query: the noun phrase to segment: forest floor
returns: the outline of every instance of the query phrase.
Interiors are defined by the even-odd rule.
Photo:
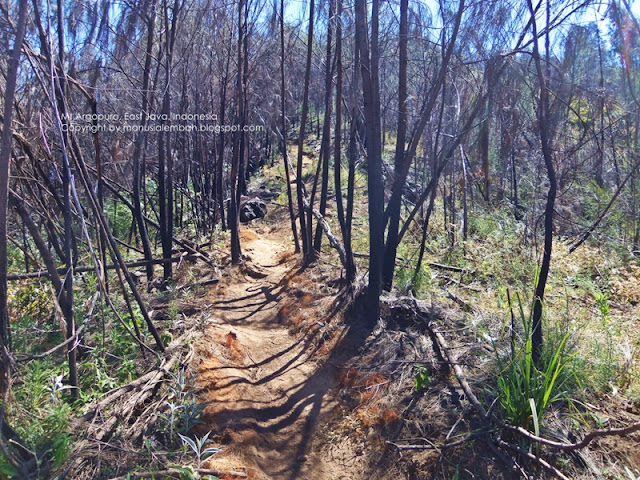
[[[463,258],[454,258],[452,263],[469,264],[456,279],[448,271],[430,270],[426,289],[417,298],[404,296],[402,288],[382,298],[382,319],[375,324],[364,317],[358,289],[343,286],[339,261],[326,243],[318,260],[304,269],[294,249],[284,198],[270,203],[268,217],[240,227],[244,265],[223,267],[220,281],[197,296],[205,322],[191,365],[199,404],[205,406],[201,424],[192,432],[200,437],[210,431],[210,446],[223,448],[201,465],[225,480],[239,478],[288,480],[470,478],[501,480],[521,478],[524,470],[536,478],[552,478],[534,463],[497,452],[491,441],[477,433],[486,427],[478,419],[454,377],[438,356],[423,320],[414,316],[418,303],[449,344],[453,361],[462,366],[472,388],[486,407],[495,399],[495,364],[505,318],[504,289],[492,268],[509,273],[506,285],[519,285],[517,278],[527,277],[528,264],[502,244],[512,244],[498,234],[503,230],[491,228],[488,237],[468,242]],[[559,401],[545,416],[544,434],[566,444],[603,425],[624,426],[640,420],[640,405],[613,393],[596,395],[584,384],[575,393],[568,412]],[[640,465],[637,436],[603,438],[573,456],[542,448],[543,456],[573,479],[621,479]],[[599,255],[584,254],[567,263],[560,250],[558,263],[573,272],[591,272],[591,263],[600,263]],[[281,188],[282,173],[271,167],[256,182],[259,188]],[[486,263],[486,241],[495,242],[503,262]],[[306,168],[310,170],[317,145],[302,157]],[[589,285],[591,289],[575,290],[579,299],[602,287]],[[620,307],[620,321],[631,318],[622,303],[610,303]],[[358,229],[365,226],[358,222],[367,215],[361,210],[353,217]],[[406,265],[399,267],[398,284],[403,285]],[[591,324],[581,327],[582,334],[593,338]],[[555,295],[549,295],[550,312],[557,308]],[[457,448],[436,449],[436,445],[459,443]],[[598,318],[594,322],[594,338],[600,339]],[[574,314],[591,319],[594,306],[591,310]],[[329,222],[336,221],[332,212],[326,212]],[[623,369],[633,378],[631,365]],[[486,228],[501,220],[489,219]],[[355,247],[366,252],[366,244]]]
[[[212,318],[201,341],[197,361],[199,401],[206,405],[201,431],[214,431],[211,437],[223,450],[206,463],[207,468],[220,471],[240,471],[255,479],[275,478],[280,479],[360,479],[362,447],[347,442],[320,449],[319,429],[341,409],[335,361],[330,360],[329,349],[336,345],[343,331],[335,303],[337,297],[322,292],[322,279],[313,278],[311,272],[300,270],[298,255],[294,256],[290,233],[284,226],[243,228],[241,239],[246,260],[245,266],[232,269],[210,293]]]
[[[391,443],[429,437],[438,443],[446,443],[449,439],[472,434],[480,428],[456,383],[439,363],[424,329],[406,318],[396,297],[382,298],[384,322],[372,326],[356,313],[344,314],[353,297],[336,282],[339,269],[324,257],[305,269],[300,267],[300,256],[294,252],[287,222],[274,221],[242,226],[241,239],[245,261],[243,266],[225,268],[221,281],[209,290],[203,300],[209,305],[207,324],[199,341],[193,366],[199,403],[205,405],[202,423],[193,431],[199,436],[211,431],[210,444],[223,450],[203,463],[203,468],[223,473],[220,478],[313,480],[383,478],[463,478],[506,479],[522,477],[492,453],[483,441],[470,442],[446,453],[431,449],[400,452]],[[622,478],[594,473],[611,464],[613,458],[624,458],[623,465],[637,465],[637,439],[615,437],[602,440],[573,459],[584,467],[574,470],[570,478]],[[469,381],[481,392],[486,388],[492,355],[489,346],[456,334],[445,333],[460,362],[474,365]],[[631,423],[638,420],[638,412],[611,398],[609,402],[589,406],[599,414]],[[445,332],[459,332],[466,319],[460,308],[434,307],[434,317]],[[418,363],[429,371],[428,381],[418,393],[414,387]],[[554,429],[565,430],[564,422],[559,422]],[[547,458],[557,458],[552,451]]]

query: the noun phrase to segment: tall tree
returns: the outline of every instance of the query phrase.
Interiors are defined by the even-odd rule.
[[[308,228],[305,216],[305,209],[304,200],[306,196],[306,191],[303,179],[303,152],[305,137],[305,133],[309,107],[309,93],[312,63],[313,45],[314,19],[315,1],[310,0],[309,7],[310,11],[309,18],[307,40],[307,50],[304,83],[304,87],[298,144],[296,175],[298,214],[300,222],[300,230],[302,241],[302,250],[306,261],[309,261],[314,255]]]
[[[539,362],[542,352],[543,337],[542,324],[543,301],[550,268],[553,242],[553,222],[554,210],[557,188],[557,182],[552,151],[553,133],[551,127],[551,120],[548,83],[549,77],[549,36],[548,32],[549,22],[549,0],[547,0],[547,32],[545,37],[547,48],[546,56],[547,67],[543,69],[538,43],[538,31],[535,17],[536,13],[531,0],[527,0],[531,17],[531,26],[534,39],[532,54],[538,81],[538,127],[543,157],[549,183],[549,188],[544,213],[544,251],[534,295],[534,307],[532,321],[532,356],[535,362]]]
[[[401,179],[405,158],[405,149],[407,129],[408,114],[407,95],[408,41],[408,0],[401,0],[400,5],[399,48],[398,81],[398,108],[397,135],[395,153],[394,178]],[[390,221],[389,232],[389,242],[394,243],[394,236],[398,230],[401,202],[394,199],[394,203],[389,205],[389,217]],[[395,255],[385,255],[384,272],[394,272]],[[393,276],[388,274],[383,276],[383,289],[391,291]]]
[[[136,139],[133,156],[132,187],[132,194],[133,214],[135,219],[146,260],[150,262],[153,257],[152,251],[142,210],[141,185],[143,181],[141,173],[141,163],[143,151],[146,140],[146,129],[149,110],[149,105],[151,72],[155,31],[156,13],[156,0],[152,0],[145,15],[147,27],[147,34],[145,56],[141,93],[141,110],[140,131]],[[153,279],[153,265],[149,263],[146,268],[146,272],[148,283]]]
[[[442,48],[444,53],[435,78],[432,85],[427,88],[427,94],[421,109],[418,123],[413,129],[409,143],[400,164],[396,164],[391,194],[384,216],[385,223],[389,222],[384,251],[383,277],[385,288],[391,288],[393,280],[397,250],[402,234],[398,233],[399,227],[402,196],[409,172],[423,134],[435,107],[439,93],[445,81],[446,76],[456,43],[465,6],[465,0],[459,0],[458,9],[455,15],[453,29],[448,44],[446,42],[446,28],[442,29]],[[447,22],[443,16],[443,25]]]
[[[164,22],[166,31],[165,54],[165,63],[164,67],[165,81],[163,88],[163,96],[161,124],[162,128],[158,135],[159,193],[160,206],[159,204],[163,259],[170,259],[172,255],[173,245],[174,213],[174,158],[172,146],[171,123],[171,93],[173,60],[178,20],[183,1],[175,0],[171,8],[168,4],[168,0],[163,1]],[[163,266],[164,270],[163,280],[165,284],[172,276],[172,262],[165,262]]]
[[[228,224],[231,235],[231,249],[232,263],[237,264],[241,262],[241,249],[239,235],[239,214],[238,210],[242,191],[244,152],[244,134],[243,130],[245,119],[245,106],[246,70],[247,54],[246,50],[247,40],[247,12],[244,0],[240,0],[238,4],[238,16],[237,61],[237,71],[235,97],[235,124],[240,126],[240,131],[235,131],[233,137],[232,157],[231,178],[231,196],[228,213]]]
[[[337,0],[337,9],[335,17],[336,31],[336,48],[335,46],[336,67],[335,129],[334,152],[334,184],[336,199],[336,208],[345,250],[347,265],[345,265],[347,282],[352,282],[355,278],[356,271],[350,239],[351,235],[350,226],[350,222],[345,216],[345,212],[342,193],[341,168],[342,168],[342,114],[343,88],[342,31],[343,0]],[[348,189],[353,190],[352,179],[350,174],[349,178]]]
[[[285,172],[285,177],[287,192],[288,207],[295,249],[296,254],[300,252],[300,244],[296,225],[292,193],[291,183],[290,160],[288,154],[288,138],[286,114],[286,98],[285,65],[285,39],[284,16],[284,0],[280,0],[280,65],[281,75],[280,96],[281,126],[282,130],[281,135],[282,152]]]
[[[18,17],[13,45],[8,64],[4,96],[4,109],[2,135],[0,139],[0,337],[2,352],[0,352],[4,360],[4,346],[10,347],[10,335],[7,302],[7,222],[10,165],[12,150],[12,141],[13,131],[12,127],[14,100],[16,88],[21,50],[26,27],[27,5],[27,0],[19,0]],[[4,375],[0,380],[0,390],[4,391]]]
[[[333,30],[335,23],[332,19],[334,15],[334,0],[329,0],[329,17],[326,43],[325,66],[325,86],[324,91],[325,95],[323,127],[321,149],[322,179],[319,212],[323,217],[326,212],[328,197],[330,148],[331,144],[331,123],[332,109],[333,87],[332,43]],[[317,252],[321,250],[322,235],[322,231],[319,220],[315,235],[313,248]],[[309,225],[312,221],[312,213],[310,210],[309,215]],[[313,206],[313,202],[311,202],[311,209]]]
[[[380,313],[380,305],[379,300],[382,284],[382,272],[384,248],[384,185],[382,171],[381,125],[380,102],[379,75],[379,0],[373,0],[371,19],[371,35],[369,39],[366,0],[357,0],[355,8],[356,18],[356,43],[360,56],[364,103],[366,136],[368,187],[368,200],[369,238],[370,242],[369,255],[368,314],[370,322],[374,323],[378,321]]]

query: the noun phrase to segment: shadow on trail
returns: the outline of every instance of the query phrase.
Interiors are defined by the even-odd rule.
[[[314,371],[301,381],[278,387],[278,380],[290,370],[313,360],[321,345],[322,330],[311,325],[302,340],[295,341],[279,352],[251,365],[232,367],[215,367],[219,370],[230,368],[247,371],[257,367],[265,368],[265,375],[253,380],[238,376],[213,386],[213,392],[235,385],[246,384],[256,388],[270,387],[278,394],[268,399],[242,398],[226,402],[213,402],[223,406],[211,418],[222,438],[235,439],[236,446],[243,448],[257,443],[262,453],[256,459],[259,466],[270,477],[277,479],[297,480],[301,475],[307,453],[320,419],[325,417],[340,405],[335,391],[338,366],[359,354],[374,326],[360,312],[364,308],[361,295],[348,309],[344,317],[350,319],[335,349],[317,365]],[[336,298],[330,310],[320,321],[327,326],[344,307],[351,295],[343,290]],[[296,349],[300,350],[284,364],[277,366],[276,360],[281,359]],[[269,322],[278,323],[277,312],[269,319],[262,319],[260,323],[267,327]],[[269,365],[274,365],[274,370],[269,372]],[[269,303],[267,292],[263,292],[267,299],[265,303]],[[284,290],[279,290],[275,298]],[[253,440],[238,441],[243,438]]]

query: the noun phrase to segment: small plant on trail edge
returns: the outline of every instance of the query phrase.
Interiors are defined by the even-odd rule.
[[[431,381],[428,370],[425,366],[421,364],[417,364],[415,367],[414,382],[414,391],[419,392],[429,385]]]
[[[203,405],[198,404],[194,393],[188,390],[188,381],[184,367],[176,375],[169,373],[175,383],[168,388],[171,390],[171,399],[165,402],[169,410],[168,414],[159,413],[158,415],[165,420],[168,428],[168,441],[171,445],[174,440],[175,434],[179,432],[186,433],[195,425],[200,422],[199,419],[204,409]]]
[[[197,466],[195,470],[195,474],[193,478],[200,479],[199,472],[202,462],[210,456],[220,452],[222,448],[209,447],[211,448],[204,448],[205,445],[212,431],[210,431],[199,439],[196,435],[195,439],[179,434],[178,434],[184,446],[188,446],[193,451],[196,456]],[[184,472],[186,471],[184,467],[180,467],[180,470]],[[186,467],[187,470],[193,471],[193,468]]]
[[[499,398],[499,404],[506,419],[511,425],[520,426],[539,434],[539,426],[546,410],[553,403],[568,397],[567,386],[572,375],[569,363],[573,356],[565,354],[565,347],[569,337],[568,333],[559,338],[547,338],[539,364],[535,366],[532,356],[532,307],[528,316],[525,313],[518,295],[518,315],[523,328],[523,336],[518,342],[513,327],[510,338],[511,344],[505,359],[498,352],[496,358],[499,371],[497,378],[497,391]],[[511,312],[511,322],[515,321]]]

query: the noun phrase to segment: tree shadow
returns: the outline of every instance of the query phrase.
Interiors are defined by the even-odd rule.
[[[274,478],[299,479],[305,464],[304,460],[321,420],[333,412],[340,405],[336,394],[338,365],[359,354],[376,324],[364,316],[360,297],[353,303],[351,292],[344,288],[338,295],[329,309],[317,324],[328,325],[336,320],[338,314],[345,311],[346,326],[337,342],[338,347],[323,358],[317,355],[322,343],[321,339],[322,329],[309,327],[302,333],[303,337],[278,352],[250,365],[214,367],[218,370],[231,369],[246,371],[259,367],[267,373],[255,379],[238,376],[214,385],[210,390],[215,398],[215,391],[239,385],[246,385],[252,388],[264,388],[276,394],[262,400],[253,395],[244,395],[251,398],[238,398],[211,402],[218,405],[211,419],[223,441],[242,447],[242,438],[246,439],[244,447],[260,445],[260,454],[256,458],[257,463],[266,474]],[[265,299],[261,305],[277,302],[290,280],[286,274],[275,288],[261,288],[245,298],[257,298],[263,294]],[[303,380],[290,385],[282,385],[283,375],[309,361],[318,362],[313,372]],[[270,318],[263,319],[262,323],[279,322],[278,316],[275,312]],[[239,320],[248,320],[260,309],[254,309],[250,314]],[[281,365],[282,359],[290,355],[293,351],[297,351]],[[224,305],[233,305],[229,300]]]

